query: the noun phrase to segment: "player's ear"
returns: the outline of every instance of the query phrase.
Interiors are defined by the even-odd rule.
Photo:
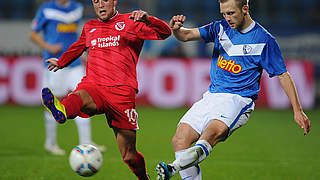
[[[242,8],[242,11],[244,15],[248,15],[249,9],[248,5],[244,5]]]

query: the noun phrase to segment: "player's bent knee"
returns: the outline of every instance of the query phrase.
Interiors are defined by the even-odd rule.
[[[189,148],[193,143],[197,141],[200,136],[191,126],[185,123],[181,123],[178,128],[173,138],[172,139],[172,144],[175,151],[178,151]]]
[[[78,95],[81,99],[83,103],[83,106],[81,110],[83,112],[90,115],[91,114],[95,114],[97,111],[97,107],[94,101],[88,92],[84,90],[79,90],[75,92],[72,93]]]
[[[225,139],[227,136],[229,131],[229,127],[223,122],[219,120],[215,120],[213,121],[214,123],[214,132],[216,133],[216,137],[221,139]]]
[[[224,141],[227,139],[228,135],[229,129],[219,129],[216,133],[215,139],[219,142]]]
[[[183,137],[178,135],[176,135],[172,138],[172,142],[171,142],[173,147],[175,151],[177,151],[188,148],[189,146],[190,148],[191,143],[188,143],[186,139],[186,138]]]
[[[177,146],[179,143],[179,139],[176,135],[174,136],[173,137],[171,143],[173,147]]]
[[[223,142],[227,139],[228,135],[228,130],[226,131],[222,131],[216,132],[215,136],[213,138],[214,143],[215,141],[214,145],[215,144],[219,142]]]
[[[204,139],[208,140],[213,147],[216,143],[225,141],[227,139],[229,130],[228,126],[223,122],[219,120],[214,120],[209,124],[202,135],[200,139]]]

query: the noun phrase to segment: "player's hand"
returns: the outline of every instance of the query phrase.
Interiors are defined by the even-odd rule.
[[[86,66],[86,65],[88,61],[88,56],[86,51],[84,52],[83,53],[80,57],[81,61],[84,66]]]
[[[58,44],[51,45],[53,44],[48,44],[46,48],[51,54],[59,54],[62,50],[62,45]]]
[[[147,12],[140,10],[136,10],[132,12],[129,18],[134,20],[135,21],[143,22],[145,23],[149,22],[149,16]]]
[[[301,112],[298,112],[294,114],[294,118],[296,122],[300,127],[300,128],[304,129],[304,135],[308,134],[310,130],[311,126],[311,125],[310,121],[306,115],[303,111],[299,111]]]
[[[51,59],[47,59],[46,62],[49,63],[48,68],[49,71],[54,71],[55,72],[60,69],[62,68],[59,68],[58,63],[57,64],[58,59],[54,58],[49,58]]]
[[[186,16],[182,15],[175,15],[177,16],[173,16],[169,23],[170,28],[173,30],[177,30],[181,28],[182,26],[183,28],[183,23],[185,22],[186,18]]]

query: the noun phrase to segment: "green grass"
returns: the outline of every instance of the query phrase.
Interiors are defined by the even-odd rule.
[[[320,179],[320,110],[306,111],[312,123],[312,129],[309,135],[303,137],[302,130],[294,123],[292,111],[276,111],[257,109],[252,115],[247,125],[236,131],[226,142],[218,144],[208,158],[201,164],[204,180],[316,180]],[[112,130],[106,125],[104,116],[100,115],[93,118],[92,125],[92,135],[95,142],[106,145],[108,149],[104,155],[104,163],[99,173],[89,178],[82,178],[72,171],[68,162],[68,156],[55,156],[47,154],[43,149],[45,131],[41,107],[0,106],[0,136],[2,140],[0,144],[0,179],[17,180],[62,180],[85,179],[130,180],[136,179],[129,169],[122,161],[116,145]],[[160,161],[171,162],[174,157],[171,140],[176,128],[176,124],[187,109],[174,109],[170,110],[138,107],[140,129],[138,132],[137,147],[146,157],[147,169],[152,179],[156,179],[155,165]],[[58,139],[60,146],[69,152],[78,143],[77,132],[74,122],[70,121],[58,128]],[[181,179],[177,175],[173,180]]]

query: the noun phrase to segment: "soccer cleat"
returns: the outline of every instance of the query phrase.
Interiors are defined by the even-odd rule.
[[[65,151],[58,146],[57,144],[52,144],[54,145],[45,145],[45,150],[51,154],[56,155],[65,155]]]
[[[65,108],[63,104],[57,99],[49,88],[43,88],[42,91],[42,101],[47,110],[51,113],[57,122],[61,124],[64,123],[65,123],[67,117],[66,114]]]
[[[169,180],[174,174],[174,167],[170,165],[167,165],[163,162],[159,163],[156,167],[156,171],[158,172],[157,180]]]

